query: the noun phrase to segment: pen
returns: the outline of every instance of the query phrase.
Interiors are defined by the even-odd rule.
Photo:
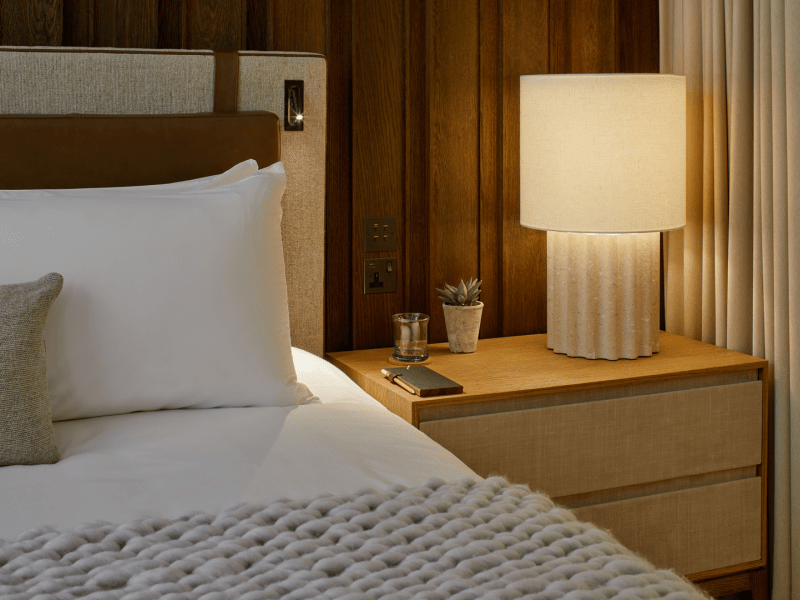
[[[415,390],[395,374],[387,370],[383,369],[380,371],[392,382],[396,384],[411,394],[415,394]]]

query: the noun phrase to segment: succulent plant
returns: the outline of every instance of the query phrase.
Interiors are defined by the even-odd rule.
[[[453,286],[445,283],[443,289],[436,288],[442,295],[438,297],[446,304],[458,306],[471,306],[477,303],[480,292],[481,281],[473,278],[466,285],[462,279],[458,287]]]

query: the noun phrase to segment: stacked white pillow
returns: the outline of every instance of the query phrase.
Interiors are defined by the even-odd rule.
[[[64,288],[50,312],[46,328],[48,382],[54,421],[148,410],[234,406],[288,406],[303,403],[313,396],[297,379],[291,355],[287,294],[280,225],[282,195],[287,181],[281,162],[258,172],[252,160],[219,176],[164,186],[87,190],[0,191],[0,284],[32,281],[51,271],[64,276]]]

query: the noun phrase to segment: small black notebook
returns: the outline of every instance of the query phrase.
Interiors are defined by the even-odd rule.
[[[384,369],[384,373],[388,372],[405,383],[413,389],[415,394],[421,397],[426,396],[457,394],[463,392],[463,386],[424,366],[413,366]],[[394,381],[395,377],[389,377]]]

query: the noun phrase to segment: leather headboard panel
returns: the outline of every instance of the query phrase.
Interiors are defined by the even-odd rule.
[[[261,111],[251,112],[153,116],[149,115],[0,115],[0,189],[61,189],[91,187],[111,187],[161,184],[218,174],[247,159],[255,159],[262,168],[280,160],[280,120],[274,113]]]

